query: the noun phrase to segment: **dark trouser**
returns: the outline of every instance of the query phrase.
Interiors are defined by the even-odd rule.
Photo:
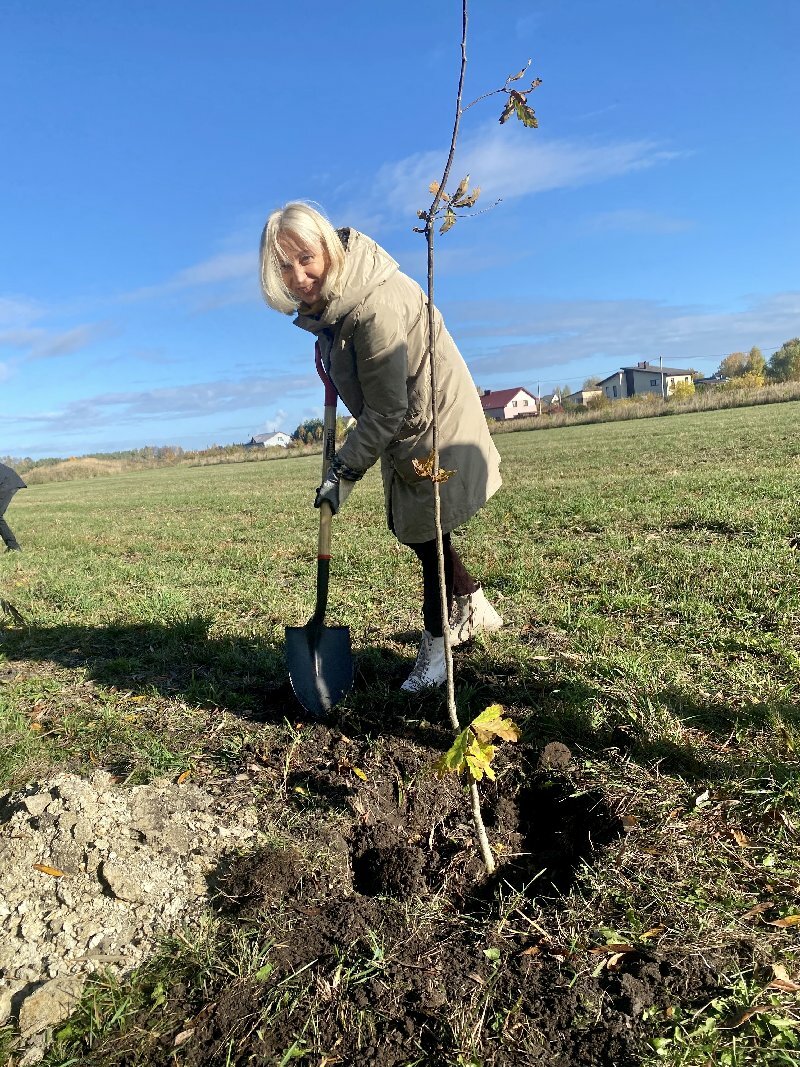
[[[0,490],[0,536],[8,548],[15,548],[19,547],[15,537],[13,533],[3,517],[5,512],[13,497],[16,490]]]
[[[427,542],[408,545],[418,557],[422,565],[423,575],[423,616],[425,629],[435,637],[441,637],[443,631],[442,624],[436,539]],[[481,586],[468,572],[458,554],[451,544],[450,533],[445,533],[443,539],[445,581],[447,596],[448,614],[452,608],[453,598],[475,592]]]

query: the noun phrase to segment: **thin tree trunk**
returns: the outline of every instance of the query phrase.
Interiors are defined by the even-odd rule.
[[[466,47],[468,17],[467,0],[462,0],[462,22],[461,63],[456,102],[455,118],[450,148],[442,178],[429,212],[425,227],[427,245],[428,323],[432,407],[434,515],[435,519],[440,598],[447,678],[447,707],[452,729],[457,736],[461,731],[455,699],[454,674],[448,614],[441,519],[441,506],[439,482],[439,437],[437,391],[436,340],[434,296],[434,246],[436,213],[448,180],[454,156],[462,110],[462,96],[467,58]],[[468,771],[472,815],[481,852],[487,872],[491,874],[496,868],[482,818],[477,782]]]

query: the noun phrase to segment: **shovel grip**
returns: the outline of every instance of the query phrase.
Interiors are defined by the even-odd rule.
[[[317,598],[313,622],[321,625],[325,615],[328,595],[330,563],[331,525],[333,510],[328,501],[323,501],[320,506],[320,518],[317,560]],[[325,386],[325,398],[322,451],[322,475],[323,481],[335,454],[337,391],[323,365],[320,347],[318,341],[315,346],[315,360],[318,373]]]
[[[327,501],[323,501],[320,507],[320,519],[317,561],[317,595],[315,612],[313,618],[314,623],[321,624],[325,615],[327,604],[329,583],[330,563],[331,523],[333,512],[332,507]]]

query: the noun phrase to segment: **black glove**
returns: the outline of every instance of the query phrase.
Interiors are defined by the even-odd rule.
[[[344,505],[356,481],[363,477],[363,472],[356,471],[348,467],[340,461],[338,457],[334,457],[331,465],[325,475],[322,484],[317,489],[314,507],[319,508],[324,500],[330,504],[334,515]]]

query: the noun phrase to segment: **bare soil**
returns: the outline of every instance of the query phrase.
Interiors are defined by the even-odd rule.
[[[334,728],[315,724],[259,757],[243,754],[248,802],[258,799],[265,823],[280,817],[293,831],[274,847],[223,855],[208,883],[222,929],[249,929],[270,946],[268,966],[258,979],[238,977],[219,968],[210,975],[177,974],[165,992],[120,1035],[102,1039],[81,1062],[109,1067],[302,1064],[306,1065],[516,1067],[632,1067],[652,1060],[651,1039],[672,1003],[703,1004],[719,989],[718,971],[707,955],[661,954],[656,947],[607,946],[597,929],[567,938],[561,921],[569,894],[580,893],[587,870],[601,862],[610,867],[625,847],[626,830],[612,797],[586,785],[567,747],[556,742],[540,753],[522,745],[507,748],[500,761],[498,782],[482,786],[487,824],[498,851],[499,870],[488,879],[477,854],[462,783],[430,773],[438,746],[396,737],[390,745],[361,745]]]

